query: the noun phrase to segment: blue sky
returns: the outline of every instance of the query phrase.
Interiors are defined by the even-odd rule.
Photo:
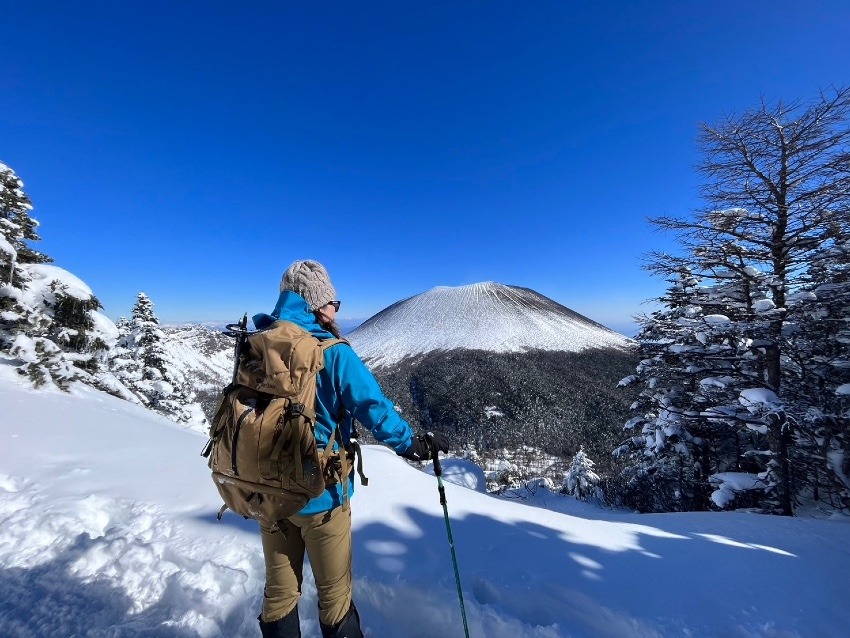
[[[273,307],[281,273],[293,259],[314,258],[328,265],[347,318],[366,318],[391,303],[437,286],[489,281],[530,287],[611,327],[629,332],[631,317],[664,287],[640,268],[643,253],[673,244],[646,224],[647,215],[688,213],[699,206],[695,138],[698,124],[752,106],[761,98],[812,98],[820,88],[850,83],[850,2],[552,2],[301,2],[261,1],[3,2],[0,41],[0,156],[23,179],[41,225],[40,249],[89,284],[113,319],[128,313],[139,290],[149,293],[163,321],[230,319]]]

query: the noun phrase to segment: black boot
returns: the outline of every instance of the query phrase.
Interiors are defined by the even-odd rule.
[[[266,622],[262,620],[262,616],[258,617],[261,631],[263,638],[301,638],[300,626],[297,605],[294,609],[281,619],[271,622]]]
[[[320,623],[323,638],[363,638],[363,634],[360,627],[360,617],[352,601],[349,610],[341,621],[336,626],[330,626]]]

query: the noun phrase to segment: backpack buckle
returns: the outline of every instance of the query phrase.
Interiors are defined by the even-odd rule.
[[[301,403],[292,403],[287,409],[286,411],[289,418],[292,418],[303,415],[305,411],[305,405]]]

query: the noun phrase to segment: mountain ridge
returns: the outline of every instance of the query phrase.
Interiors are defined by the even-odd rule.
[[[530,289],[486,282],[458,287],[438,287],[390,305],[347,336],[355,350],[374,373],[385,392],[405,418],[418,430],[439,430],[449,434],[456,449],[472,449],[486,457],[503,448],[519,449],[527,445],[568,460],[582,446],[603,471],[613,464],[611,452],[620,439],[634,394],[617,387],[620,379],[633,371],[637,362],[632,340]]]
[[[365,362],[377,367],[392,365],[407,358],[435,351],[480,350],[501,353],[537,350],[575,352],[598,348],[628,351],[631,340],[531,289],[492,282],[484,282],[457,287],[439,286],[395,303],[380,311],[346,336]]]

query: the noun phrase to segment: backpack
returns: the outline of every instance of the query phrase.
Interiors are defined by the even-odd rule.
[[[233,380],[223,391],[210,426],[209,440],[202,453],[207,458],[213,481],[224,503],[218,515],[219,521],[226,509],[266,524],[273,530],[279,529],[278,523],[301,510],[310,499],[321,495],[328,486],[343,481],[343,505],[347,507],[348,479],[355,453],[360,451],[354,438],[354,450],[333,451],[333,444],[340,432],[341,415],[325,449],[318,449],[314,435],[317,373],[324,368],[324,354],[327,349],[348,341],[341,339],[320,340],[295,324],[285,321],[275,321],[268,329],[252,332],[246,331],[247,319],[246,315],[239,324],[228,325],[228,334],[237,338]]]

